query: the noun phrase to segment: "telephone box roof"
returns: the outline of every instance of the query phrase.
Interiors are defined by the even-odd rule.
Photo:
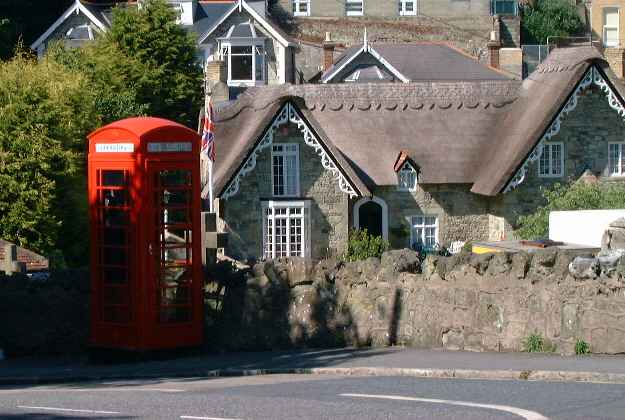
[[[123,129],[135,135],[140,138],[149,133],[158,129],[171,128],[183,129],[189,132],[189,134],[197,135],[197,133],[189,128],[183,125],[170,120],[154,117],[133,117],[114,122],[100,128],[92,133],[88,137],[90,138],[105,130],[114,129]]]

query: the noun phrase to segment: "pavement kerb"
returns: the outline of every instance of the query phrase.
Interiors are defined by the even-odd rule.
[[[531,370],[485,370],[463,369],[439,369],[360,367],[345,368],[335,367],[324,367],[322,368],[280,368],[258,369],[232,369],[210,370],[205,371],[198,369],[174,372],[163,372],[109,375],[77,375],[30,377],[0,378],[0,385],[37,385],[102,381],[189,378],[208,378],[254,376],[278,374],[298,374],[352,376],[397,376],[421,378],[448,379],[508,380],[603,383],[610,384],[625,384],[625,373]]]

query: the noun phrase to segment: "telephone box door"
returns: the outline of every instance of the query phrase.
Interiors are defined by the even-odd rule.
[[[199,212],[192,210],[199,208],[199,186],[194,180],[199,169],[190,164],[154,162],[147,161],[147,171],[150,197],[148,209],[152,212],[146,224],[149,228],[147,241],[148,251],[148,282],[153,300],[149,306],[154,310],[150,317],[155,324],[151,339],[152,343],[168,347],[200,344],[202,327],[201,309],[202,299],[200,240],[200,225]]]

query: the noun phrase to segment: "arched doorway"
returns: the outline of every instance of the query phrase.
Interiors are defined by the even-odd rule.
[[[388,209],[386,203],[381,199],[377,197],[365,198],[361,199],[354,204],[353,214],[354,224],[354,228],[359,229],[367,229],[370,235],[381,236],[386,240],[388,239]]]

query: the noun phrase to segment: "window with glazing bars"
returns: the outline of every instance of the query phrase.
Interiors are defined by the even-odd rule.
[[[610,176],[625,176],[625,162],[623,154],[625,143],[609,143],[608,158],[608,170]]]
[[[362,16],[364,13],[364,0],[346,0],[345,6],[346,8],[346,15],[349,16]]]
[[[559,177],[563,176],[564,170],[564,147],[563,143],[547,143],[542,146],[542,152],[539,161],[539,177]]]
[[[273,196],[295,196],[299,195],[299,148],[297,144],[288,144],[276,144],[272,146],[272,170]]]
[[[274,258],[294,256],[304,257],[307,255],[309,239],[308,226],[308,208],[304,202],[287,203],[283,202],[267,202],[263,204],[263,249],[264,257],[268,259]]]
[[[409,163],[405,163],[399,171],[398,174],[398,189],[401,191],[413,191],[416,189],[417,181],[417,173],[415,169]]]
[[[435,248],[437,244],[438,229],[437,216],[420,215],[410,217],[411,227],[411,247],[414,249],[431,249]]]
[[[310,0],[292,0],[292,11],[294,16],[310,16]]]
[[[416,15],[416,0],[399,0],[399,15],[401,16],[405,16]]]

